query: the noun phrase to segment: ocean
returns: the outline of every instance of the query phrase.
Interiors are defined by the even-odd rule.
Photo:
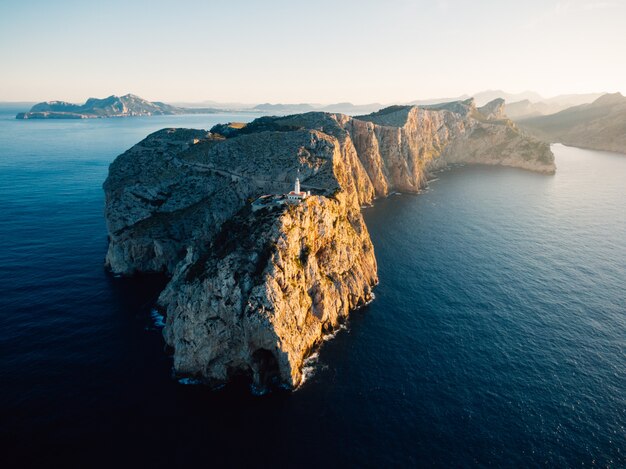
[[[376,250],[380,281],[374,302],[353,314],[347,328],[325,344],[310,364],[307,382],[297,391],[255,396],[240,382],[216,391],[175,381],[153,306],[165,279],[153,276],[131,279],[113,278],[103,267],[107,238],[103,214],[103,182],[112,159],[151,132],[164,127],[210,128],[214,123],[247,120],[255,116],[229,114],[67,121],[17,121],[14,116],[20,109],[0,108],[0,467],[209,466],[417,466],[439,467],[626,466],[626,156],[554,145],[558,170],[553,177],[508,168],[456,167],[438,174],[421,195],[399,194],[380,200],[363,212]]]

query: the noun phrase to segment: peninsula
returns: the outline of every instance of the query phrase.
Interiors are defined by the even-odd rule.
[[[549,145],[523,134],[503,113],[504,100],[497,99],[480,108],[471,100],[426,106],[393,106],[361,117],[315,112],[279,117],[261,117],[248,124],[219,124],[209,131],[186,129],[164,129],[154,133],[118,157],[111,165],[104,185],[109,245],[105,263],[114,274],[125,275],[163,271],[171,277],[158,302],[166,317],[165,340],[172,351],[174,372],[180,377],[191,377],[210,385],[220,385],[240,375],[248,376],[257,387],[268,387],[277,383],[294,389],[301,383],[303,362],[330,332],[341,326],[351,312],[373,300],[372,288],[378,283],[376,257],[360,208],[396,191],[417,192],[426,186],[429,173],[455,163],[511,166],[552,175],[556,169]],[[284,202],[266,202],[275,198]]]

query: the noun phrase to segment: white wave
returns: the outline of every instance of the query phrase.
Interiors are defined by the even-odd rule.
[[[375,293],[374,294],[372,291],[370,300],[366,302],[364,306],[366,306],[373,302],[376,298]]]
[[[163,328],[166,325],[165,320],[165,316],[159,313],[159,311],[155,309],[151,309],[151,317],[153,321],[155,327],[159,328]]]
[[[198,385],[203,383],[200,380],[188,377],[184,377],[186,378],[182,378],[178,379],[178,382],[183,385]]]
[[[302,370],[302,379],[299,386],[301,386],[315,374],[316,366],[315,366],[319,358],[319,353],[315,352],[304,360]]]
[[[376,297],[374,293],[372,291],[371,296],[371,297],[368,301],[361,305],[355,308],[357,310],[363,308],[367,306],[374,301]]]
[[[347,326],[341,323],[338,327],[331,332],[322,336],[323,341],[327,341],[332,339],[336,337],[339,332],[343,330],[347,330]]]

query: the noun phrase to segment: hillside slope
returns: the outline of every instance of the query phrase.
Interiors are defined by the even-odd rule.
[[[518,126],[538,139],[548,142],[558,142],[563,144],[585,148],[626,153],[626,98],[619,93],[603,95],[592,103],[572,107],[552,115],[529,118],[518,121]]]

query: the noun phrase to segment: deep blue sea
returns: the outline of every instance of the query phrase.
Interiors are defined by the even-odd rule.
[[[18,121],[13,118],[18,109],[1,108],[0,113],[0,463],[0,467],[150,467],[189,467],[252,464],[258,467],[362,466],[626,467],[626,156],[554,145],[558,172],[553,177],[507,168],[462,167],[441,173],[424,194],[390,196],[364,212],[377,254],[380,280],[374,303],[354,314],[348,328],[322,347],[311,377],[297,392],[253,396],[245,386],[234,385],[217,392],[179,383],[171,378],[171,363],[150,310],[164,281],[158,278],[118,279],[107,274],[102,266],[107,244],[101,187],[112,159],[154,130],[171,126],[207,128],[218,122],[251,119],[250,115],[209,115],[69,121]]]

